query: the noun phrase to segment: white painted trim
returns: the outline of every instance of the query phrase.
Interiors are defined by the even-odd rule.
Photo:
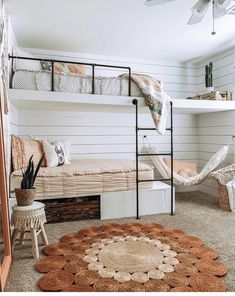
[[[68,106],[70,103],[72,110],[76,109],[76,104],[78,109],[80,104],[104,105],[129,106],[133,106],[132,101],[135,97],[121,96],[113,96],[99,95],[83,94],[56,92],[34,91],[25,90],[9,89],[9,97],[11,102],[16,108],[23,109],[48,109],[51,103],[57,111],[58,104],[59,105],[66,110],[70,110]],[[189,113],[196,114],[225,111],[235,110],[235,101],[226,101],[194,100],[185,100],[173,100],[173,107],[175,112],[180,113]],[[142,98],[137,98],[139,102],[139,106],[145,106],[144,99]],[[45,106],[45,102],[47,103]]]

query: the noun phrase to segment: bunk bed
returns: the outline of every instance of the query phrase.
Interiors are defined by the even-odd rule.
[[[153,167],[138,162],[140,157],[145,155],[139,153],[138,134],[139,130],[150,130],[143,127],[139,127],[138,118],[138,106],[139,101],[143,100],[140,90],[131,79],[132,72],[130,67],[117,66],[109,65],[47,59],[43,59],[10,55],[9,58],[12,62],[12,70],[11,89],[22,91],[33,91],[44,94],[52,92],[57,95],[62,92],[65,92],[67,96],[77,93],[85,96],[84,98],[88,100],[93,96],[99,95],[99,97],[105,96],[118,97],[133,97],[128,103],[135,107],[135,119],[136,126],[135,130],[136,142],[135,150],[136,161],[129,162],[129,166],[127,166],[128,161],[112,161],[112,166],[116,165],[112,170],[110,164],[106,166],[106,170],[102,170],[105,161],[103,160],[96,164],[96,168],[92,167],[93,160],[90,164],[88,171],[82,169],[84,165],[87,166],[82,160],[73,161],[72,168],[73,173],[71,173],[71,166],[66,166],[55,168],[42,168],[39,174],[39,179],[36,185],[39,189],[37,199],[52,199],[58,197],[71,197],[78,196],[82,197],[90,195],[101,195],[104,201],[107,196],[105,193],[113,193],[114,198],[116,193],[121,193],[122,198],[128,195],[128,192],[132,192],[132,200],[135,205],[135,213],[137,220],[141,215],[152,213],[143,211],[139,208],[143,206],[144,198],[148,204],[148,194],[151,201],[148,206],[148,209],[158,202],[163,204],[160,213],[169,212],[173,215],[174,211],[174,200],[173,171],[170,178],[164,179],[158,179],[154,178]],[[92,71],[92,76],[76,75],[65,75],[53,72],[55,63],[61,63],[91,67]],[[14,70],[14,63],[19,60],[38,62],[45,62],[51,65],[50,70],[27,71],[23,70]],[[110,68],[126,70],[128,73],[127,78],[121,77],[114,78],[106,77],[95,77],[95,68]],[[171,151],[163,154],[170,156],[173,162],[173,105],[171,101],[171,125],[167,130],[171,132]],[[19,183],[21,170],[14,170],[11,175],[11,192]],[[101,202],[101,206],[103,209],[102,219],[118,217],[104,214],[104,211],[110,210],[110,201],[107,201],[107,206]],[[66,192],[66,184],[65,179],[70,173],[71,179],[67,179],[72,189]],[[125,216],[133,216],[133,209],[130,213],[125,213]],[[140,192],[146,190],[144,196],[140,197]],[[103,182],[107,178],[109,186]],[[163,183],[165,181],[169,181],[170,185]],[[112,201],[114,209],[116,201]],[[135,189],[135,198],[133,195],[133,189]],[[30,96],[27,101],[30,105]],[[129,205],[124,201],[125,207]],[[77,103],[75,98],[72,103]],[[118,204],[122,203],[120,198]],[[157,128],[151,128],[152,131]],[[110,180],[112,184],[110,187]]]

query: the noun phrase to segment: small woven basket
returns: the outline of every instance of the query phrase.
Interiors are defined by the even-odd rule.
[[[30,189],[26,189],[16,188],[15,190],[15,194],[18,206],[28,206],[32,204],[33,204],[36,193],[36,189],[34,188]]]
[[[219,184],[219,199],[218,201],[220,209],[221,209],[225,211],[229,211],[229,212],[231,211],[229,203],[228,192],[226,185]]]

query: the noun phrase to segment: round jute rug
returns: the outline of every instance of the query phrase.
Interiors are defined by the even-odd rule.
[[[46,256],[38,261],[35,266],[36,270],[45,274],[39,279],[38,286],[44,291],[74,291],[123,292],[144,291],[153,292],[195,291],[220,292],[228,290],[226,285],[221,278],[227,274],[228,268],[218,259],[219,255],[214,249],[208,247],[197,237],[188,235],[178,228],[166,228],[158,224],[148,224],[132,223],[124,224],[108,223],[98,227],[85,228],[75,233],[65,234],[58,243],[52,244],[43,248],[43,252]]]

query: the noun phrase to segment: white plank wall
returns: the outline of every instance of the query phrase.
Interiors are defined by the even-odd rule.
[[[231,136],[235,135],[234,122],[235,112],[230,111],[228,112],[223,112],[208,114],[204,114],[198,115],[198,155],[199,167],[202,168],[213,154],[217,151],[224,145],[228,144],[231,140]],[[214,70],[213,69],[214,85],[216,90],[228,91],[232,91],[235,96],[235,69],[234,71],[235,63],[234,50],[230,50],[210,58],[200,63],[199,74],[199,85],[198,91],[201,92],[205,91],[204,82],[204,66],[210,62],[213,62]],[[218,196],[218,186],[216,181],[208,179],[199,187],[201,191],[217,196]],[[231,144],[229,153],[221,167],[234,163],[233,146]]]
[[[175,99],[185,99],[186,97],[194,95],[198,85],[197,79],[198,75],[198,68],[191,64],[178,63],[172,62],[149,60],[145,60],[116,57],[104,56],[98,55],[77,53],[59,52],[34,49],[30,49],[26,48],[25,50],[34,54],[40,57],[45,57],[62,60],[86,62],[88,63],[107,64],[114,65],[131,67],[133,73],[146,74],[164,82],[164,88],[171,97]],[[113,76],[117,76],[125,72],[121,69],[101,68],[98,67],[95,71],[95,75]],[[88,75],[91,69],[87,69]]]
[[[234,60],[235,58],[234,53],[234,49],[231,49],[215,56],[208,58],[204,61],[200,62],[198,72],[198,90],[196,90],[200,93],[205,91],[205,65],[210,63],[211,61],[213,64],[213,79],[215,90],[226,91],[230,91],[234,92],[235,88],[235,84],[234,67],[235,65]]]
[[[199,115],[198,126],[199,135],[198,139],[199,143],[198,145],[199,153],[198,151],[199,159],[199,165],[200,167],[204,166],[211,156],[223,146],[231,142],[232,138],[231,136],[235,134],[234,131],[235,111],[230,111],[228,112],[224,112],[209,114],[205,114]],[[218,193],[218,186],[216,182],[212,180],[207,180],[200,186],[200,190],[211,194],[217,197]],[[234,159],[233,151],[234,153],[233,142],[230,146],[229,153],[221,167],[223,167],[233,163]]]
[[[30,135],[40,138],[48,138],[65,139],[71,142],[71,152],[73,158],[104,158],[135,159],[135,121],[134,108],[99,106],[90,107],[83,105],[80,112],[56,111],[51,111],[19,110],[17,127],[17,131],[20,136],[27,137]],[[56,52],[34,49],[25,49],[39,56],[63,60],[74,60],[83,62],[130,66],[134,72],[150,75],[164,82],[164,88],[171,97],[177,99],[183,99],[194,94],[197,88],[197,67],[190,65],[160,61],[151,61],[131,59],[127,59],[118,57],[98,56],[86,54],[60,52]],[[175,159],[197,162],[198,157],[197,146],[197,116],[189,114],[185,115],[179,115],[174,116],[174,141]],[[162,152],[168,152],[170,149],[170,138],[169,133],[164,136],[160,136],[155,131],[140,133],[140,149],[141,151],[143,140],[143,135],[147,133],[149,142],[157,145]],[[139,125],[145,127],[153,127],[151,116],[147,108],[141,108],[140,115]],[[115,71],[111,69],[97,68],[96,75],[116,76],[122,74],[123,70]],[[143,158],[144,162],[150,163],[149,159]]]
[[[18,110],[10,119],[11,131],[23,137],[34,136],[39,138],[68,139],[72,145],[71,152],[73,158],[117,158],[121,159],[135,158],[135,126],[134,108],[129,107],[91,106],[81,105],[80,111],[73,112],[63,111]],[[154,61],[147,61],[85,54],[56,52],[32,49],[28,50],[37,55],[56,59],[75,60],[86,62],[130,66],[134,72],[150,75],[163,81],[167,93],[174,99],[183,99],[205,90],[204,83],[204,65],[212,61],[214,65],[214,84],[216,89],[234,91],[234,51],[230,50],[208,59],[196,65]],[[234,112],[221,112],[216,113],[196,115],[190,114],[175,114],[174,119],[174,147],[175,159],[194,162],[198,164],[200,170],[209,159],[223,144],[227,144],[234,133]],[[140,150],[143,142],[143,135],[147,134],[150,143],[156,144],[163,153],[170,150],[170,135],[161,136],[153,131],[140,133]],[[216,196],[218,192],[216,183],[208,180],[196,188]],[[140,110],[140,120],[139,125],[145,127],[153,127],[151,117],[146,108]],[[117,71],[100,69],[95,73],[99,75],[116,76],[124,71]],[[232,149],[223,165],[233,163],[233,154]],[[145,162],[149,163],[149,159],[143,158]]]
[[[18,135],[25,137],[32,136],[40,138],[52,138],[69,140],[72,144],[71,151],[73,158],[128,158],[135,159],[135,122],[134,109],[129,113],[125,113],[115,112],[115,107],[112,112],[101,112],[78,112],[40,111],[20,110],[18,117]],[[197,162],[197,120],[195,115],[186,114],[188,115],[175,115],[174,120],[174,142],[175,158],[184,160]],[[140,133],[140,150],[144,134],[148,135],[149,142],[158,146],[161,151],[166,152],[170,150],[170,138],[169,133],[162,137],[153,131],[149,131]],[[149,112],[140,113],[140,126],[149,127],[153,127]]]
[[[224,112],[208,114],[202,114],[198,116],[198,145],[199,167],[203,167],[212,155],[219,149],[230,141],[233,134],[234,136],[234,117],[235,113],[231,111],[232,112]],[[234,50],[230,50],[210,58],[200,63],[199,74],[199,92],[203,91],[205,90],[204,81],[204,66],[210,62],[213,62],[213,74],[214,86],[216,90],[231,91],[235,94],[235,76]],[[216,181],[208,179],[199,187],[201,191],[217,196],[218,196],[218,185]],[[229,154],[224,162],[221,166],[222,167],[233,163],[233,145],[231,145]]]

